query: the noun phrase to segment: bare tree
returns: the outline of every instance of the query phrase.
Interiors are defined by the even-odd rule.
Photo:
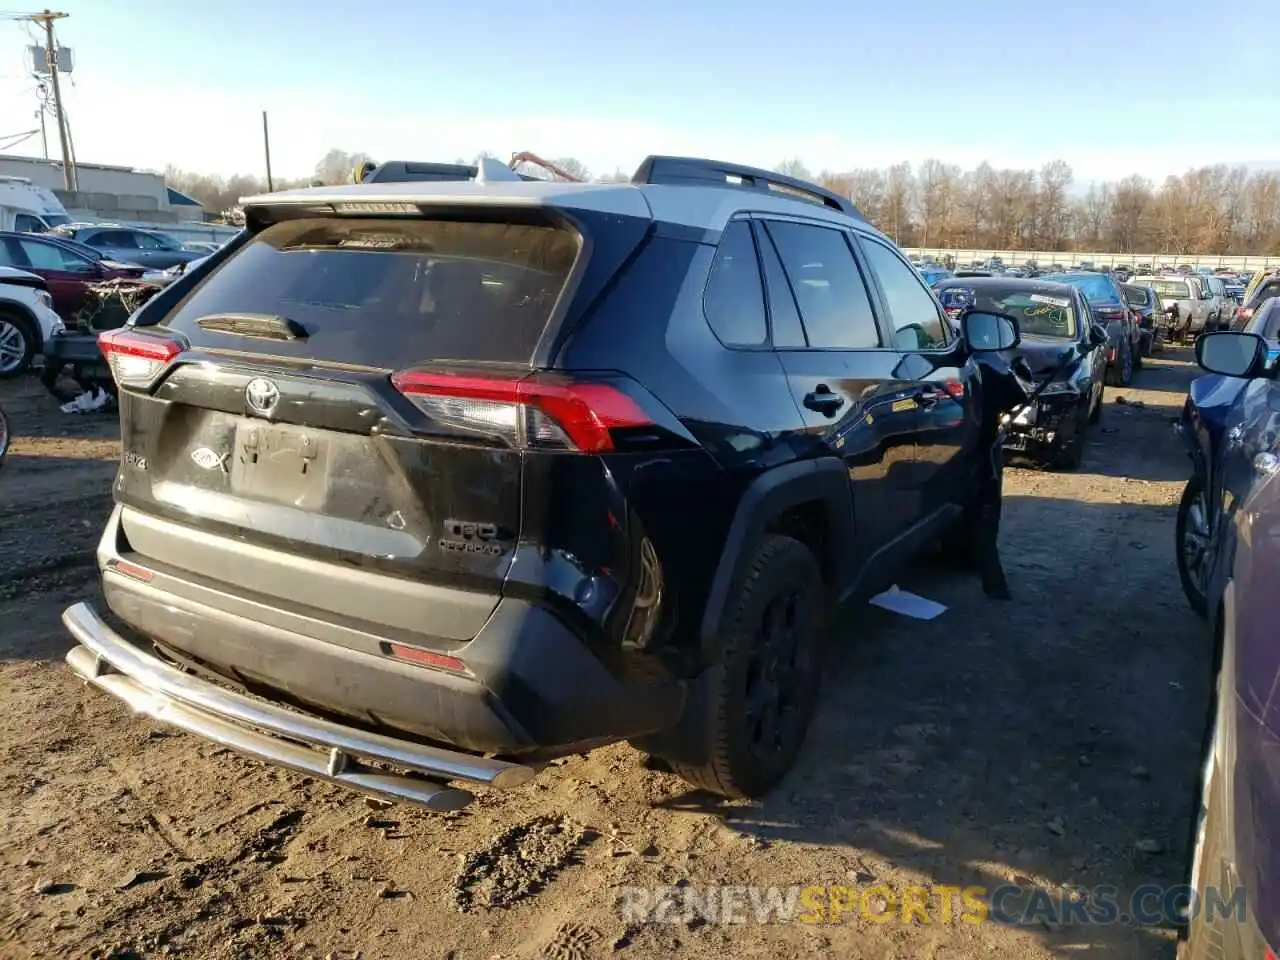
[[[336,148],[331,148],[315,166],[315,178],[324,184],[331,185],[349,182],[356,166],[371,159],[367,154],[360,152],[352,153]]]
[[[791,158],[783,161],[774,168],[774,172],[799,179],[808,181],[812,181],[814,178],[803,162],[797,158]]]
[[[1036,244],[1050,250],[1058,250],[1067,237],[1070,225],[1070,210],[1067,193],[1073,179],[1072,168],[1060,159],[1047,164],[1041,169],[1039,178],[1038,213],[1039,227]]]
[[[910,163],[902,162],[890,167],[886,178],[885,198],[881,217],[882,221],[881,227],[886,230],[896,243],[906,244],[911,228],[910,205],[914,184]]]
[[[1107,232],[1111,247],[1120,252],[1137,252],[1144,238],[1145,221],[1153,198],[1152,186],[1149,181],[1135,174],[1119,182],[1115,189]]]
[[[987,202],[995,172],[985,161],[974,170],[964,175],[962,179],[958,214],[961,222],[959,241],[970,246],[986,245],[987,233],[989,221],[989,212]]]
[[[1113,199],[1113,190],[1111,185],[1092,183],[1079,205],[1078,218],[1081,229],[1077,231],[1077,240],[1092,250],[1101,244],[1104,226],[1110,221]]]
[[[849,196],[855,207],[866,217],[874,223],[883,223],[883,213],[888,190],[887,179],[883,171],[872,169],[858,169],[841,176],[846,177],[849,185]]]
[[[916,193],[916,205],[919,216],[920,230],[920,245],[927,247],[932,240],[935,244],[943,241],[951,218],[960,174],[959,168],[935,159],[928,159],[923,162],[915,179]]]
[[[586,181],[590,179],[590,172],[584,163],[573,157],[562,157],[552,161],[566,173],[580,181]]]

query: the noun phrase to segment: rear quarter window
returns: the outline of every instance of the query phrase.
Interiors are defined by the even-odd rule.
[[[289,220],[267,227],[181,301],[164,322],[203,345],[394,369],[437,360],[470,360],[528,363],[576,262],[581,242],[576,232],[550,225],[410,219],[380,220],[329,217]],[[304,339],[266,342],[200,328],[200,318],[226,314],[258,314],[283,317],[302,325],[308,335]]]

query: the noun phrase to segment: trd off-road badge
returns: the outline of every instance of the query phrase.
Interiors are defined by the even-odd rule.
[[[219,454],[208,448],[202,447],[192,451],[190,458],[198,466],[205,470],[217,470],[223,473],[228,473],[227,461],[229,454]]]
[[[249,410],[262,416],[270,416],[278,403],[280,395],[279,389],[275,383],[265,378],[255,378],[247,383],[245,390],[245,401]]]
[[[445,552],[469,553],[498,556],[505,551],[496,525],[491,523],[481,523],[448,519],[443,523],[443,536],[439,542],[439,549]]]

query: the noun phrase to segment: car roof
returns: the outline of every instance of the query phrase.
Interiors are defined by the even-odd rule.
[[[970,287],[976,291],[1000,289],[1007,290],[1011,289],[1028,293],[1037,293],[1062,297],[1068,297],[1077,292],[1075,288],[1067,284],[1045,281],[1039,278],[1025,278],[1005,276],[957,278],[942,281],[937,286],[941,288]]]
[[[518,179],[504,173],[501,179],[392,181],[305,188],[243,198],[240,203],[248,218],[269,219],[271,208],[298,205],[410,204],[423,207],[462,205],[565,208],[650,219],[706,231],[720,232],[731,218],[740,213],[775,213],[826,221],[842,227],[854,226],[870,235],[888,239],[868,222],[847,198],[818,185],[761,169],[697,158],[650,156],[643,162],[630,183],[587,183]]]

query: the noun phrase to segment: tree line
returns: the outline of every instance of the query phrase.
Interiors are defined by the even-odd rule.
[[[1224,255],[1280,255],[1280,171],[1257,171],[1220,165],[1189,170],[1158,185],[1137,174],[1115,181],[1091,183],[1083,193],[1073,191],[1073,170],[1060,159],[1036,169],[1000,169],[984,163],[969,171],[933,158],[914,166],[906,161],[887,167],[812,174],[799,159],[779,163],[775,171],[819,183],[850,199],[871,222],[903,246],[1016,250],[1081,250],[1122,253],[1193,253]],[[266,178],[243,174],[227,177],[194,173],[169,167],[164,173],[170,186],[197,199],[211,214],[233,209],[240,197],[267,191]],[[354,167],[370,157],[334,148],[319,160],[310,178],[274,181],[274,189],[348,182]],[[562,156],[553,162],[579,179],[621,183],[630,177],[622,170],[596,177],[577,159]],[[550,175],[531,164],[527,169],[536,175]]]
[[[1058,159],[1038,169],[998,169],[985,162],[971,171],[931,158],[915,168],[904,162],[885,169],[858,169],[841,173],[823,172],[813,178],[798,159],[783,162],[776,170],[809,179],[850,198],[868,219],[902,246],[1018,250],[1083,250],[1120,253],[1280,254],[1280,173],[1219,165],[1192,169],[1179,176],[1169,176],[1158,186],[1137,173],[1117,181],[1091,183],[1082,194],[1072,192],[1073,172],[1068,164]]]

